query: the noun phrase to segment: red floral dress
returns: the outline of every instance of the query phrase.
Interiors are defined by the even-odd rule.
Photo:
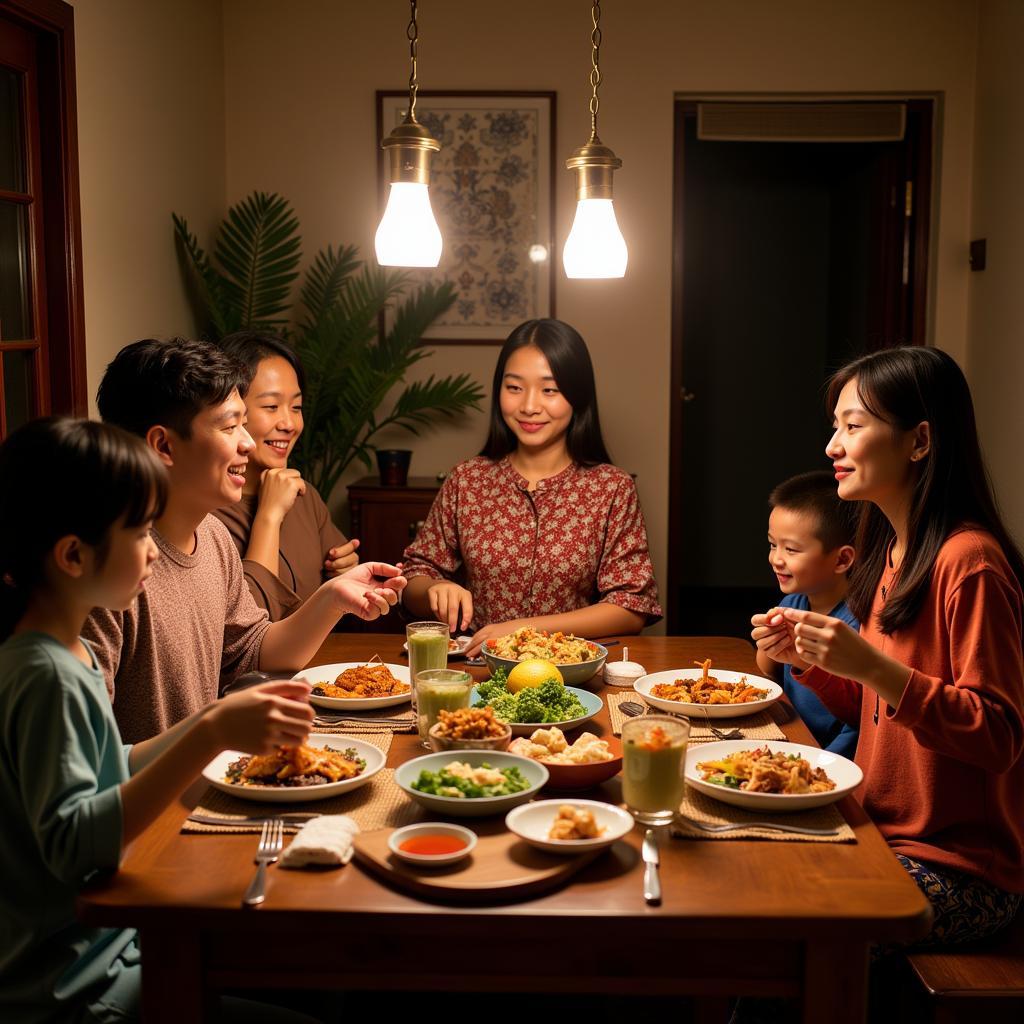
[[[533,493],[507,457],[498,461],[479,456],[456,466],[446,480],[418,534],[404,553],[405,576],[455,580],[472,592],[474,605],[473,630],[494,622],[568,612],[606,601],[646,616],[649,624],[661,616],[643,515],[633,480],[628,474],[608,463],[586,468],[574,464],[553,477],[540,481]]]

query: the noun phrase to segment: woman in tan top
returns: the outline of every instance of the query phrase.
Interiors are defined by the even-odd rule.
[[[225,524],[242,558],[246,582],[257,603],[267,610],[273,622],[288,616],[330,576],[344,572],[358,563],[357,540],[347,541],[334,524],[321,496],[287,461],[303,430],[302,403],[304,376],[300,361],[291,348],[273,335],[239,331],[222,339],[221,347],[250,370],[251,380],[245,399],[247,414],[246,428],[256,446],[249,459],[242,499],[237,504],[218,509],[215,515]]]

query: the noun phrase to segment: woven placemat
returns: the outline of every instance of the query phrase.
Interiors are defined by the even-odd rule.
[[[734,718],[712,720],[716,726],[725,731],[738,727],[744,734],[744,739],[759,740],[785,740],[786,736],[776,723],[767,710],[755,714]],[[635,690],[619,693],[611,693],[606,696],[613,733],[617,736],[621,735],[622,725],[628,718],[618,708],[623,701],[631,700],[637,703],[644,703]],[[717,740],[706,722],[691,718],[690,743],[698,743]]]
[[[224,824],[210,825],[185,820],[180,832],[191,834],[220,834],[245,833],[260,834],[263,821],[251,822],[243,820],[259,814],[273,815],[274,811],[349,815],[364,832],[385,827],[397,827],[420,819],[423,815],[420,806],[411,801],[395,782],[393,769],[384,768],[368,783],[356,790],[336,797],[316,801],[282,804],[261,804],[236,798],[209,787],[192,813],[224,819]],[[290,822],[285,818],[284,831],[294,833],[301,828],[303,822]],[[238,819],[238,824],[232,824],[229,819]]]
[[[834,804],[789,814],[769,814],[748,810],[716,800],[688,785],[680,809],[682,818],[677,818],[673,826],[673,835],[680,838],[717,840],[748,839],[797,842],[838,843],[856,842],[855,835]],[[825,830],[838,829],[837,835],[821,836],[753,829],[737,829],[719,833],[706,832],[685,822],[686,817],[711,825],[762,822]]]
[[[314,721],[313,731],[323,733],[337,733],[357,735],[388,734],[413,731],[416,727],[416,718],[413,710],[409,708],[393,715],[386,715],[387,721],[381,721],[369,715],[340,718],[336,721]],[[323,711],[328,719],[334,718],[329,712]],[[398,718],[398,722],[390,721]]]

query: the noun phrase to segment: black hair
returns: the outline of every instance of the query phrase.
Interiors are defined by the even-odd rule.
[[[80,419],[49,417],[32,421],[13,432],[0,447],[0,641],[5,640],[25,613],[31,595],[43,580],[46,558],[59,538],[72,535],[97,548],[101,566],[109,550],[111,528],[123,518],[125,528],[137,527],[163,514],[167,496],[166,470],[142,440],[114,426]]]
[[[900,574],[878,618],[881,631],[887,635],[913,624],[927,592],[936,558],[944,541],[961,526],[974,525],[990,532],[998,542],[1019,583],[1024,584],[1024,560],[1001,519],[981,452],[970,391],[962,370],[949,355],[937,349],[922,347],[897,347],[868,354],[844,366],[829,380],[828,411],[831,416],[843,386],[855,379],[858,397],[867,411],[901,433],[912,430],[924,421],[930,425],[930,448],[926,457],[912,464],[916,475],[907,526],[906,549]],[[872,501],[861,503],[856,546],[859,556],[851,571],[848,604],[863,623],[869,619],[875,592],[884,570],[894,532],[889,520]]]
[[[593,366],[584,340],[572,326],[555,319],[534,319],[522,323],[511,332],[499,354],[493,378],[491,411],[488,437],[480,454],[495,461],[516,450],[518,442],[514,433],[505,421],[500,408],[500,398],[507,360],[518,349],[531,346],[538,348],[547,359],[556,383],[573,410],[566,436],[567,449],[572,459],[579,465],[588,466],[611,462],[601,431]]]
[[[229,354],[206,342],[174,338],[169,340],[146,339],[125,346],[107,367],[97,393],[97,406],[103,419],[143,438],[154,424],[169,427],[186,440],[191,436],[192,421],[203,409],[223,403],[234,390],[244,391],[248,384],[248,375],[244,367]]]
[[[839,498],[834,474],[827,471],[812,471],[791,477],[774,488],[768,499],[770,509],[781,508],[813,517],[815,523],[814,532],[828,553],[846,545],[853,545],[855,540],[858,503],[845,501]]]
[[[249,385],[256,374],[260,363],[265,359],[276,357],[282,358],[290,364],[296,375],[300,391],[305,392],[305,377],[303,367],[298,355],[284,339],[274,334],[255,331],[238,331],[224,337],[218,342],[218,346],[247,368]]]

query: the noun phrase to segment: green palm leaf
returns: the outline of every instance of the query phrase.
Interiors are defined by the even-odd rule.
[[[224,296],[225,283],[221,275],[213,268],[195,236],[190,231],[184,218],[172,213],[179,252],[187,258],[187,279],[197,303],[201,308],[203,318],[208,319],[215,335],[219,337],[239,328]]]
[[[331,245],[318,253],[313,264],[307,271],[301,294],[301,300],[306,310],[306,316],[302,326],[307,330],[311,330],[321,323],[335,304],[349,276],[361,266],[357,247],[353,245],[334,250]]]

